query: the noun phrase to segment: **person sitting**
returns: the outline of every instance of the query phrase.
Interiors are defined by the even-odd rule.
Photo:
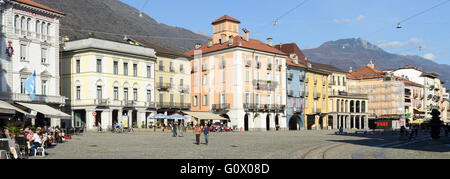
[[[31,139],[29,140],[31,144],[30,152],[30,156],[33,155],[34,155],[35,151],[37,148],[38,147],[42,146],[42,141],[40,136],[39,135],[40,131],[38,130],[35,131],[37,132],[32,132],[31,130],[32,135],[33,135]]]

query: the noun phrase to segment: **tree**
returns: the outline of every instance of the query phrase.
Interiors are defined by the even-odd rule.
[[[432,116],[432,120],[430,121],[431,131],[431,135],[432,139],[440,139],[440,131],[442,126],[442,122],[439,117],[440,113],[437,109],[433,109],[431,114]]]

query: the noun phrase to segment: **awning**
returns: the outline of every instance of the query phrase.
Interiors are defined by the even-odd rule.
[[[28,116],[32,115],[28,113],[8,103],[4,101],[1,101],[0,99],[0,113],[7,114],[15,114],[17,112],[21,113],[27,116]]]
[[[40,113],[45,114],[43,115],[47,118],[56,118],[67,119],[71,119],[71,116],[65,113],[51,107],[47,105],[42,104],[38,104],[20,103],[16,103],[23,106]]]
[[[228,119],[222,117],[217,115],[210,112],[183,112],[189,115],[200,120],[218,120],[227,121]]]

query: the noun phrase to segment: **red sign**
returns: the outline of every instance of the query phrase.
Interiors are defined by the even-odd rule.
[[[98,114],[95,112],[93,112],[92,115],[95,116]]]

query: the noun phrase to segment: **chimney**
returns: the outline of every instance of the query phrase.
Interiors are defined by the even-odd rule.
[[[273,46],[272,40],[274,39],[271,38],[267,38],[267,43],[269,46]]]
[[[222,44],[226,42],[226,34],[221,34],[220,44]]]
[[[370,68],[375,69],[375,65],[374,65],[372,60],[370,60],[370,62],[367,66]]]
[[[195,49],[197,49],[201,48],[201,44],[198,43],[195,45]]]
[[[228,41],[228,45],[231,46],[233,45],[234,41],[232,36],[230,36]]]
[[[208,47],[211,47],[213,44],[213,40],[212,39],[208,39]]]
[[[243,28],[242,31],[243,29],[243,35],[242,36],[244,40],[248,42],[249,40],[249,33],[250,33],[247,29]]]
[[[350,73],[354,72],[353,71],[351,66],[349,72]]]

